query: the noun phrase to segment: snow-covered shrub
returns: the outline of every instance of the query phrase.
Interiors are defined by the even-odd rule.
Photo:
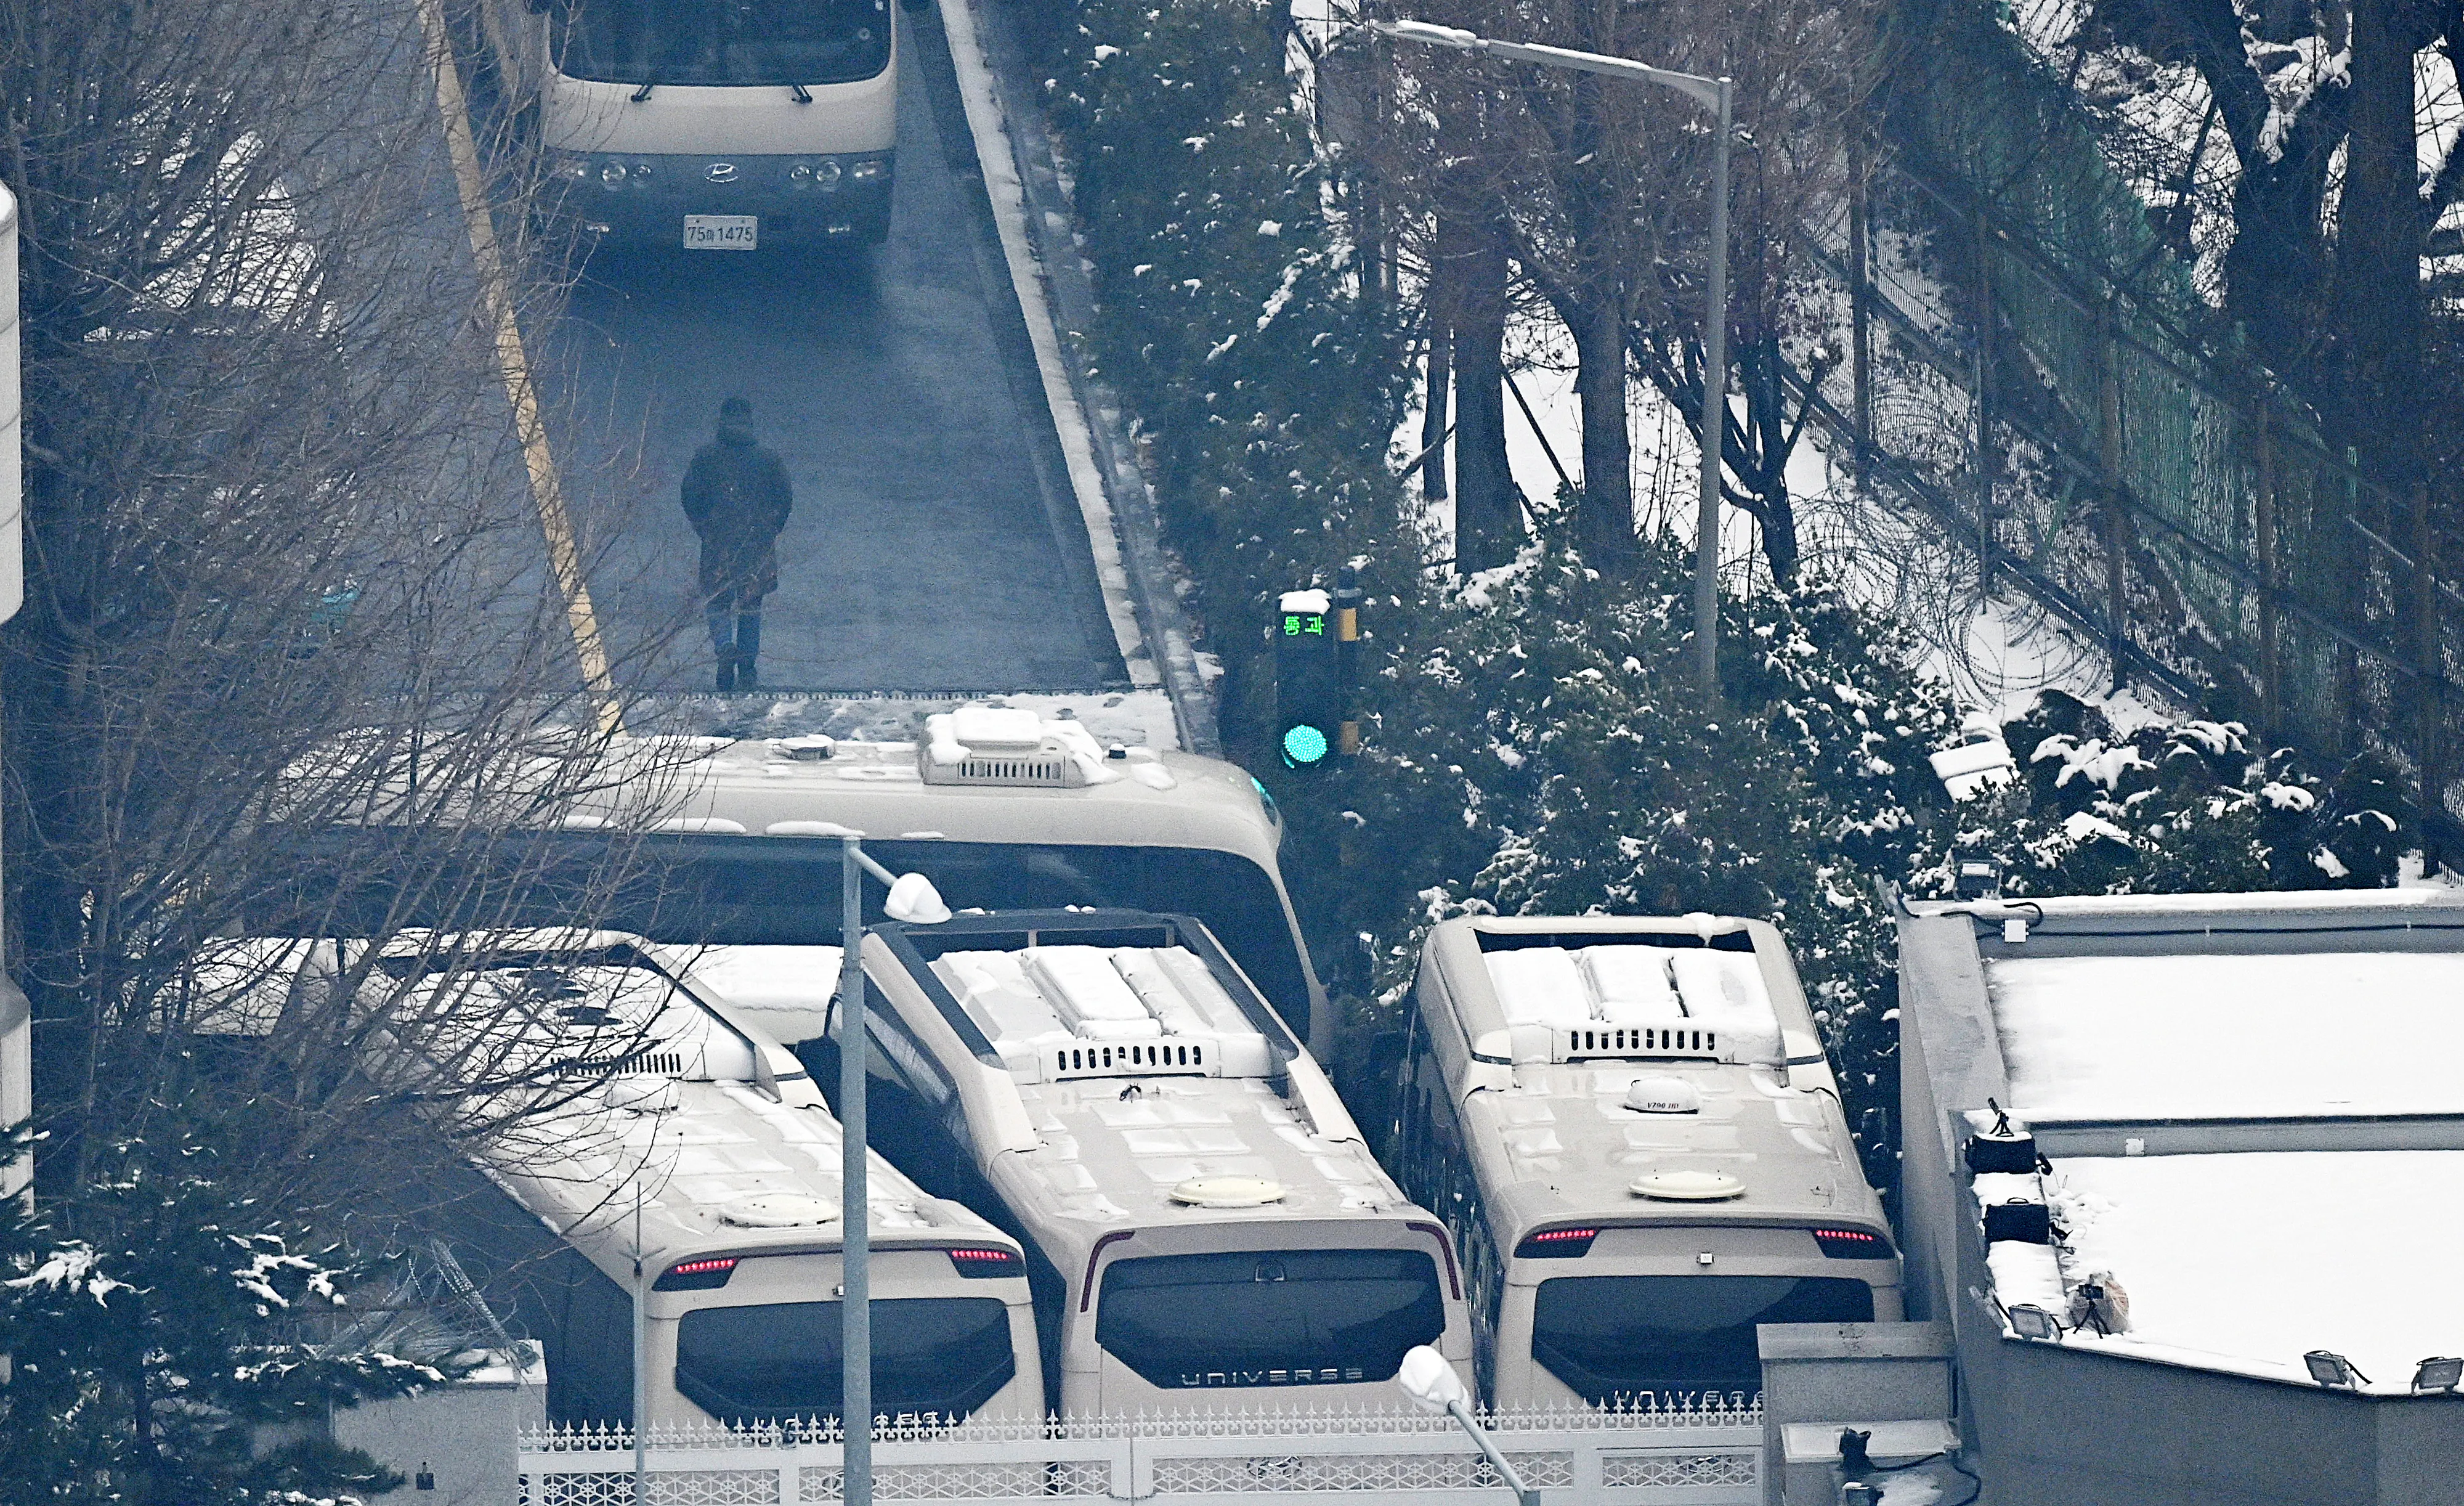
[[[1893,1082],[1877,1057],[1889,1050],[1892,936],[1876,880],[1897,876],[1922,846],[1927,803],[1941,800],[1924,755],[1947,739],[1956,720],[1942,689],[1907,673],[1900,635],[1824,582],[1724,604],[1723,708],[1707,719],[1692,675],[1690,563],[1652,540],[1633,582],[1603,582],[1573,554],[1543,547],[1461,591],[1431,592],[1402,625],[1375,687],[1369,751],[1345,777],[1356,875],[1377,880],[1375,897],[1352,883],[1350,927],[1377,938],[1386,1008],[1396,1008],[1425,926],[1451,914],[1722,913],[1771,919],[1786,931],[1823,1027],[1839,1053],[1852,1102],[1880,1103]]]
[[[1991,855],[2005,866],[2005,893],[2017,896],[2376,887],[2395,882],[2403,854],[2419,850],[2418,814],[2395,771],[2374,753],[2356,757],[2332,778],[2321,778],[2290,752],[2254,746],[2242,724],[2192,719],[2119,735],[2096,709],[2059,692],[2049,692],[2003,733],[2022,769],[2013,787],[1962,808],[1954,843],[1913,878],[1920,893],[1947,893],[1953,853]]]

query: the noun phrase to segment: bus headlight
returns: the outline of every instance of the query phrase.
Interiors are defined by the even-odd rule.
[[[633,164],[631,170],[631,177],[636,180],[648,180],[652,174],[652,165],[645,160]]]
[[[812,176],[812,169],[809,164],[799,162],[789,166],[786,177],[791,184],[801,185],[809,181]]]
[[[883,176],[889,164],[883,159],[866,159],[854,164],[848,174],[850,181],[856,183],[866,183],[877,180]]]
[[[839,184],[844,171],[841,166],[835,159],[825,159],[813,168],[813,180],[824,190],[833,190]]]
[[[578,182],[585,180],[589,174],[589,166],[586,159],[576,156],[555,158],[551,169],[551,175],[561,180]]]
[[[627,168],[622,163],[609,163],[602,167],[599,176],[604,186],[611,190],[621,187],[627,177]]]

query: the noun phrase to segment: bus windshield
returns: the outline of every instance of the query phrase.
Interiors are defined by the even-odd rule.
[[[1865,1322],[1874,1318],[1873,1292],[1862,1280],[1834,1277],[1663,1275],[1565,1277],[1543,1280],[1536,1294],[1531,1350],[1538,1362],[1593,1405],[1684,1391],[1759,1393],[1762,1385],[1756,1326],[1763,1323]]]
[[[1229,1252],[1118,1260],[1105,1270],[1097,1316],[1096,1342],[1154,1385],[1175,1387],[1380,1383],[1395,1377],[1408,1349],[1441,1338],[1445,1318],[1435,1260],[1421,1251],[1387,1250]]]
[[[842,1308],[834,1301],[697,1309],[684,1315],[677,1325],[676,1390],[724,1423],[836,1417],[842,1398]],[[872,1401],[875,1411],[895,1418],[961,1419],[991,1399],[1016,1374],[1007,1307],[997,1298],[903,1298],[873,1301]]]
[[[565,78],[601,82],[730,86],[839,83],[875,78],[889,62],[891,22],[887,0],[569,0],[553,8],[557,68]]]

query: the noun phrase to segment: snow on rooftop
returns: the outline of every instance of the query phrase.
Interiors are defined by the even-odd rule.
[[[2464,1112],[2454,1063],[2464,1059],[2464,954],[2314,952],[2294,954],[2015,958],[1986,961],[1985,968],[2015,1113],[2033,1122],[2192,1118],[2259,1118]]]
[[[1051,945],[1018,950],[952,950],[929,965],[1021,1081],[1053,1080],[1063,1075],[1137,1074],[1164,1061],[1147,1051],[1113,1057],[1068,1049],[1091,1042],[1152,1043],[1193,1048],[1168,1058],[1173,1070],[1197,1069],[1213,1075],[1257,1075],[1273,1068],[1265,1040],[1199,957],[1184,947]]]
[[[1582,947],[1530,946],[1483,951],[1482,960],[1507,1025],[1568,1030],[1602,1024],[1639,1029],[1696,1025],[1725,1036],[1724,1059],[1769,1060],[1780,1052],[1780,1028],[1755,955],[1705,949],[1675,949],[1622,941]]]
[[[827,1028],[827,1008],[840,982],[841,948],[832,945],[743,944],[703,946],[686,952],[695,981],[781,1041],[791,1044],[820,1037]]]
[[[2072,1271],[2079,1275],[2109,1271],[2128,1296],[2131,1332],[2120,1338],[2076,1337],[2067,1341],[2146,1351],[2153,1357],[2303,1379],[2302,1354],[2322,1347],[2346,1357],[2381,1389],[2405,1390],[2419,1359],[2464,1352],[2464,1282],[2457,1281],[2457,1250],[2464,1247],[2464,1151],[2308,1151],[2060,1160],[2056,1163],[2056,1215],[2070,1230]]]

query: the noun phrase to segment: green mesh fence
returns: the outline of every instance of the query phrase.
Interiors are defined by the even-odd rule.
[[[1996,352],[1989,444],[2041,459],[2055,485],[1998,484],[1981,529],[1972,489],[1940,488],[1939,502],[1969,508],[1968,536],[1989,538],[2032,588],[2064,596],[2076,622],[2084,611],[2120,650],[2279,739],[2332,755],[2378,744],[2434,781],[2449,811],[2463,700],[2450,684],[2464,597],[2415,565],[2416,509],[2361,483],[2304,411],[2271,387],[2199,297],[2187,267],[2159,237],[2138,193],[2112,170],[2072,92],[1977,0],[1914,0],[1902,18],[1914,35],[1895,106],[1900,165],[1876,190],[1913,226],[1930,224],[1952,292],[1948,311],[1974,339],[1977,303],[1990,288]],[[1908,342],[1973,394],[1967,359],[1952,342],[1910,328]],[[2103,502],[2119,489],[2121,523]]]

